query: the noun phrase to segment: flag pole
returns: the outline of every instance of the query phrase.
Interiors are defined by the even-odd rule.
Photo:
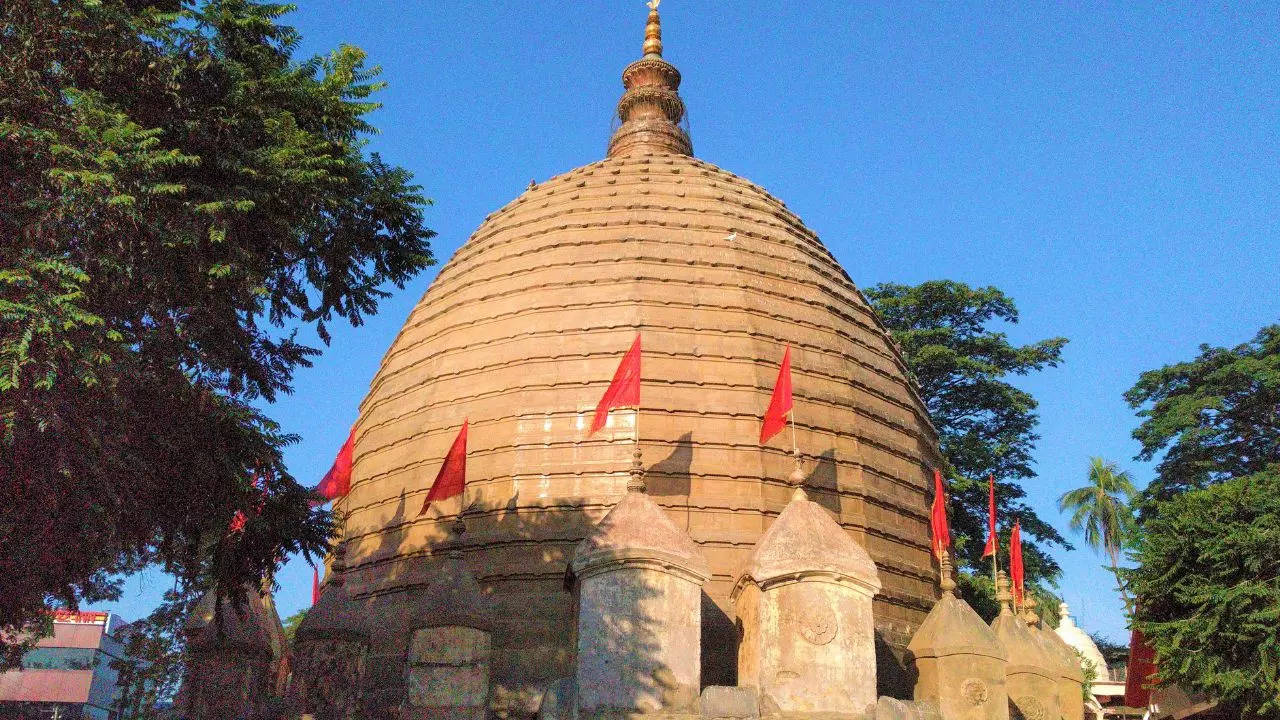
[[[791,436],[793,448],[793,455],[798,456],[798,448],[796,438],[795,420],[794,401],[793,402],[793,408],[789,411],[789,415],[791,430]]]
[[[996,535],[997,543],[997,548],[993,548],[992,557],[993,587],[993,592],[998,596],[998,534]]]
[[[1016,585],[1016,581],[1010,572],[1011,593],[1013,602],[1015,615],[1018,614],[1020,605],[1019,596]],[[1010,563],[1010,567],[1012,571],[1013,538],[1011,533],[1009,546],[1009,550],[1011,558]],[[1018,522],[1018,518],[1015,517],[1015,527]]]

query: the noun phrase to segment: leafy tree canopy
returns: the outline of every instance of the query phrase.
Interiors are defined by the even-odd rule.
[[[285,635],[291,643],[293,642],[297,629],[307,615],[309,608],[304,608],[286,618],[283,622],[283,626]]]
[[[884,283],[864,292],[898,343],[939,434],[942,453],[953,466],[948,469],[951,519],[959,563],[979,573],[990,573],[989,561],[980,559],[986,538],[988,474],[995,476],[998,514],[1002,525],[1002,557],[1007,557],[1008,531],[1015,517],[1021,520],[1027,578],[1052,581],[1061,571],[1043,547],[1051,544],[1071,548],[1064,538],[1028,506],[1020,482],[1034,478],[1031,455],[1036,441],[1037,401],[1028,393],[1008,383],[1005,379],[1059,365],[1066,338],[1051,338],[1020,347],[992,326],[1019,321],[1014,301],[995,287],[975,288],[955,281],[930,281],[914,286]]]
[[[1083,533],[1085,542],[1094,549],[1106,552],[1117,580],[1117,585],[1127,608],[1131,603],[1119,571],[1119,562],[1122,552],[1130,543],[1136,527],[1131,505],[1137,491],[1128,472],[1120,470],[1116,464],[1094,456],[1090,461],[1087,484],[1063,494],[1059,499],[1059,509],[1071,513],[1070,525],[1073,530]]]
[[[1135,621],[1156,652],[1159,681],[1196,691],[1236,706],[1240,717],[1276,717],[1280,712],[1280,554],[1280,471],[1280,464],[1265,471],[1235,478],[1202,490],[1192,490],[1162,501],[1144,523],[1134,555],[1140,566],[1127,574],[1138,601]]]
[[[1252,341],[1233,348],[1201,346],[1198,358],[1144,373],[1125,397],[1144,420],[1133,435],[1143,444],[1139,459],[1152,460],[1162,453],[1155,478],[1142,495],[1138,539],[1133,554],[1140,566],[1126,574],[1136,599],[1135,622],[1156,650],[1159,679],[1235,704],[1242,716],[1276,716],[1280,711],[1280,555],[1276,551],[1280,538],[1280,324],[1264,327]]]
[[[1157,467],[1157,477],[1143,493],[1147,501],[1169,498],[1185,490],[1203,488],[1220,481],[1260,472],[1280,462],[1280,324],[1264,327],[1252,341],[1233,348],[1217,348],[1202,344],[1198,358],[1143,373],[1124,398],[1145,418],[1133,436],[1142,443],[1141,460],[1150,460],[1167,450]]]
[[[187,3],[110,0],[8,0],[0,4],[0,464],[0,628],[29,627],[43,605],[98,601],[118,595],[120,575],[154,564],[191,582],[200,577],[229,591],[256,586],[288,552],[321,553],[332,527],[329,514],[309,508],[309,494],[287,473],[280,451],[293,440],[257,408],[289,390],[293,372],[320,352],[295,337],[297,328],[313,328],[324,342],[335,318],[356,324],[375,310],[387,284],[399,286],[433,261],[423,220],[424,198],[408,172],[365,152],[376,74],[357,47],[343,46],[323,57],[293,60],[299,34],[276,21],[290,6],[244,0],[207,0]],[[241,531],[227,532],[237,510],[248,518]]]

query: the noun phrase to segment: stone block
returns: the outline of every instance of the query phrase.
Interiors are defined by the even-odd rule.
[[[409,660],[411,664],[447,665],[456,666],[472,664],[487,661],[491,653],[491,640],[488,633],[468,627],[444,627],[442,628],[426,628],[416,631],[413,635],[409,650]]]
[[[489,668],[483,664],[457,667],[429,666],[414,666],[408,670],[408,699],[412,706],[441,708],[463,706],[485,706],[489,688]]]
[[[708,577],[707,565],[696,544],[643,492],[629,491],[576,550],[572,568],[578,580],[577,669],[577,705],[580,715],[591,718],[626,717],[648,713],[693,711],[699,697],[701,658],[701,587]]]
[[[700,699],[701,716],[706,720],[758,720],[760,716],[758,691],[751,687],[710,686],[703,689]]]
[[[936,706],[926,702],[911,702],[880,696],[872,712],[867,714],[875,720],[943,720]]]
[[[536,720],[570,720],[574,717],[577,693],[575,677],[557,679],[551,683],[543,695]]]

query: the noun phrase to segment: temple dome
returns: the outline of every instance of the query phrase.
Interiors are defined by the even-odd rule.
[[[777,198],[748,180],[692,156],[673,102],[676,78],[646,39],[645,67],[632,66],[620,110],[623,120],[608,157],[533,185],[487,219],[439,272],[381,361],[356,423],[352,490],[342,505],[350,547],[348,590],[388,618],[415,602],[423,584],[413,579],[437,564],[450,519],[464,503],[475,510],[465,541],[467,557],[494,603],[510,655],[496,665],[498,683],[567,676],[573,615],[563,576],[576,546],[625,494],[638,417],[632,410],[614,410],[606,429],[588,437],[591,413],[637,331],[644,345],[642,405],[638,418],[649,495],[699,546],[713,573],[708,584],[704,633],[721,633],[703,677],[731,685],[731,674],[733,638],[729,593],[762,535],[792,496],[785,479],[793,464],[781,438],[761,447],[758,428],[785,346],[792,347],[796,443],[810,460],[806,489],[870,555],[885,586],[876,599],[877,626],[888,646],[903,648],[936,599],[927,525],[928,470],[940,463],[936,435],[896,345],[841,266],[813,232]],[[435,503],[421,518],[415,514],[464,418],[470,421],[466,496]],[[393,643],[395,630],[388,622],[384,642]]]
[[[1077,626],[1069,613],[1069,608],[1067,602],[1061,602],[1059,609],[1060,618],[1058,626],[1055,631],[1060,638],[1080,655],[1082,660],[1090,662],[1094,666],[1097,679],[1101,681],[1109,680],[1109,671],[1104,657],[1094,641],[1084,630]]]

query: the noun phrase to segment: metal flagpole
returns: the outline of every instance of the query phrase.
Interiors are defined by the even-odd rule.
[[[798,448],[796,440],[795,418],[794,403],[794,398],[793,401],[793,408],[789,411],[791,430],[791,436],[793,448],[793,455],[798,456]]]

